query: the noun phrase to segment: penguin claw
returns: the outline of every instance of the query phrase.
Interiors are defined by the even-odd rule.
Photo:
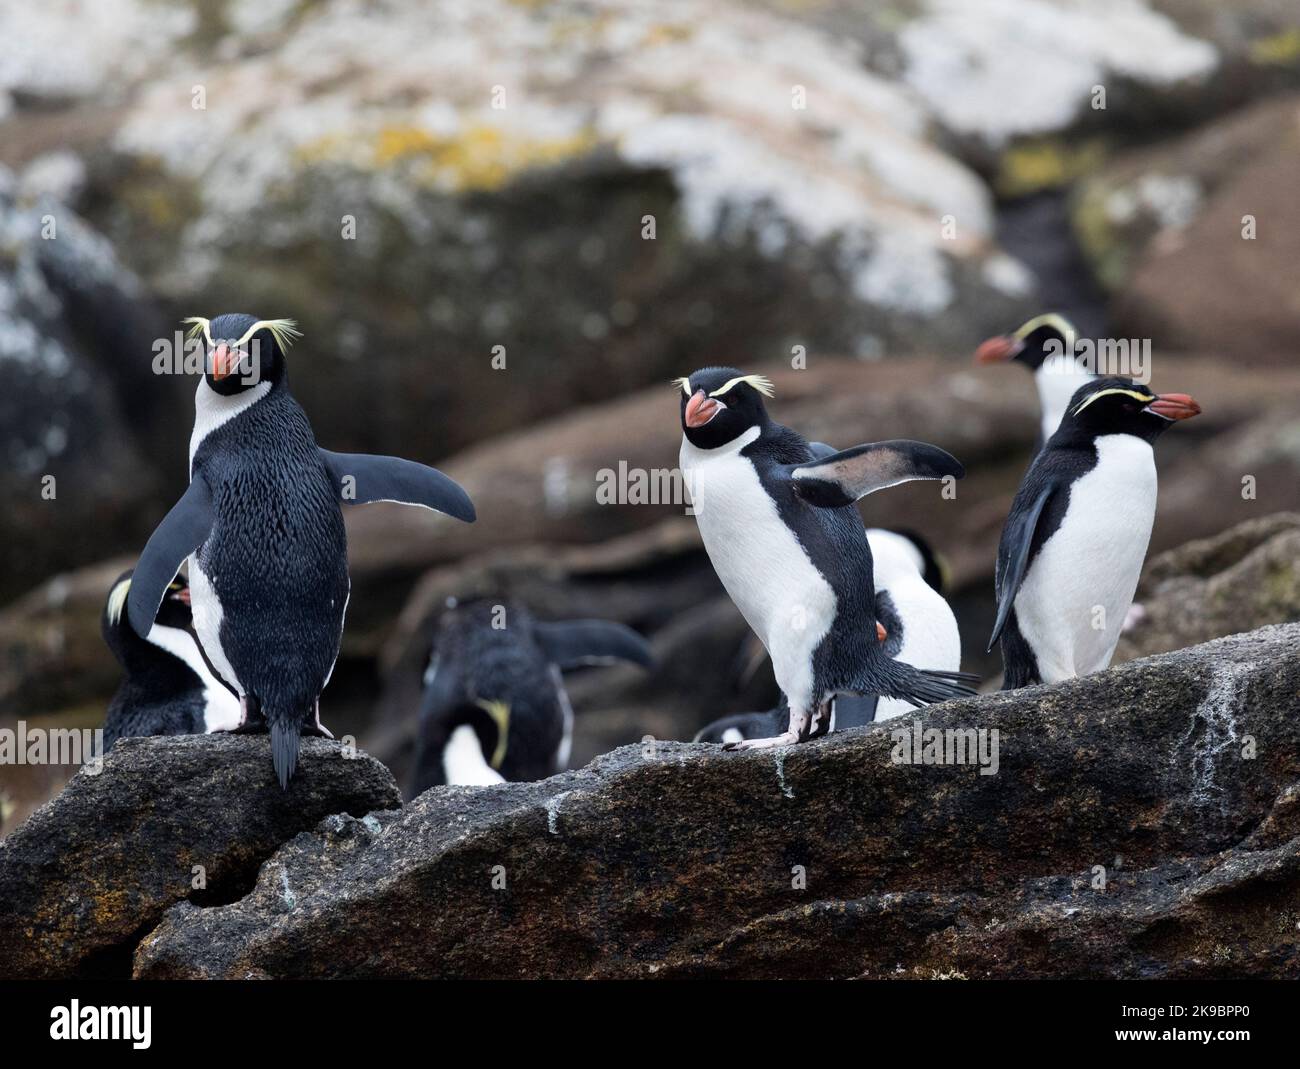
[[[787,731],[781,735],[763,739],[748,739],[724,744],[723,751],[736,752],[752,750],[768,749],[797,744],[799,740],[798,733]]]

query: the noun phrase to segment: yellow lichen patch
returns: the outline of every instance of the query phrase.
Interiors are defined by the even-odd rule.
[[[1052,139],[1024,143],[1011,148],[1003,155],[995,186],[1000,196],[1015,197],[1062,187],[1097,167],[1105,157],[1104,146],[1098,139],[1091,139],[1067,142]]]
[[[589,151],[596,143],[595,135],[585,130],[572,136],[552,139],[522,137],[485,124],[474,124],[451,136],[440,136],[418,126],[387,126],[378,131],[367,144],[329,136],[298,149],[298,160],[309,163],[338,159],[375,169],[406,168],[416,180],[457,190],[490,190],[498,188],[516,174],[530,168],[555,164]]]
[[[1253,41],[1250,46],[1250,58],[1255,64],[1270,66],[1289,66],[1300,62],[1300,27],[1293,27],[1284,31]]]
[[[692,35],[692,28],[683,24],[660,24],[649,27],[641,42],[643,47],[653,47],[680,42],[690,39]]]

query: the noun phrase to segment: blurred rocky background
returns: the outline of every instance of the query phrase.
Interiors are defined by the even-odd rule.
[[[680,503],[598,504],[601,469],[673,469],[680,435],[670,378],[721,361],[773,375],[775,417],[838,446],[901,435],[936,442],[960,456],[971,473],[952,502],[922,484],[867,499],[867,520],[923,531],[950,561],[969,668],[995,678],[1000,664],[986,654],[996,540],[1036,431],[1034,388],[1018,368],[974,369],[974,346],[1049,307],[1070,314],[1088,335],[1152,340],[1154,387],[1196,395],[1206,413],[1160,442],[1161,500],[1139,622],[1120,656],[1157,652],[1299,616],[1296,530],[1300,475],[1300,8],[1286,0],[921,0],[874,4],[811,0],[637,0],[418,2],[414,0],[50,0],[0,9],[0,687],[0,725],[97,726],[117,671],[98,634],[105,592],[185,485],[194,380],[152,373],[152,348],[188,315],[238,310],[297,319],[306,336],[291,354],[291,384],[328,448],[398,453],[439,465],[467,486],[480,510],[473,528],[378,504],[348,515],[354,583],[343,656],[324,702],[325,721],[401,771],[431,619],[448,597],[498,593],[523,598],[540,617],[612,616],[652,636],[658,670],[600,669],[570,677],[578,724],[573,764],[647,734],[681,740],[713,716],[772,703],[770,674],[739,686],[735,663],[746,629],[720,588]],[[60,786],[72,769],[0,767],[0,814],[9,828]]]

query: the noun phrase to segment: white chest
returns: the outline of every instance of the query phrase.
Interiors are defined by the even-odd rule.
[[[1035,652],[1043,680],[1050,682],[1107,668],[1140,577],[1155,514],[1157,482],[1152,445],[1130,435],[1115,434],[1097,438],[1098,461],[1093,470],[1071,484],[1069,505],[1060,526],[1044,545],[1030,567],[1014,604],[1021,632]]]
[[[1080,388],[1093,380],[1093,376],[1076,362],[1074,358],[1062,355],[1046,359],[1034,375],[1040,402],[1043,438],[1044,443],[1055,433],[1075,392]]]
[[[235,395],[225,396],[217,393],[209,387],[205,378],[200,378],[195,397],[195,420],[192,432],[189,454],[190,473],[192,478],[194,457],[203,440],[213,431],[262,399],[270,392],[271,386],[270,382],[262,382]]]
[[[760,434],[756,427],[727,446],[714,450],[700,450],[683,439],[680,460],[705,548],[724,587],[771,655],[778,684],[794,704],[812,700],[811,654],[833,624],[837,601],[833,589],[813,564],[763,486],[752,463],[739,452]]]
[[[204,660],[193,636],[183,629],[154,624],[148,636],[148,641],[170,653],[187,664],[199,678],[203,686],[205,706],[205,730],[209,732],[230,730],[238,726],[241,718],[240,702],[212,673]]]

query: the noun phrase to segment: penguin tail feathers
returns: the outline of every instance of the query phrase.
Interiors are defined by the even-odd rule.
[[[273,765],[282,789],[287,789],[288,782],[295,772],[298,759],[301,733],[301,725],[295,722],[287,723],[272,719],[270,726],[271,748]]]
[[[865,690],[877,691],[882,695],[907,701],[916,706],[922,706],[975,695],[974,684],[979,683],[979,677],[970,673],[923,669],[896,660],[888,659],[879,667],[884,680],[882,685],[873,685]]]

